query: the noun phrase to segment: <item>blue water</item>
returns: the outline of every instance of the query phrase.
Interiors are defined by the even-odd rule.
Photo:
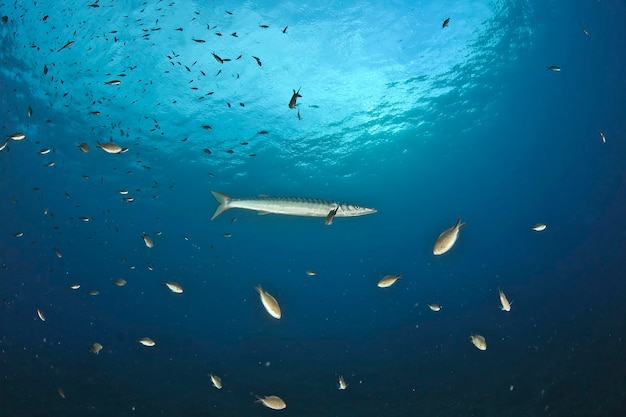
[[[0,416],[236,416],[281,414],[304,416],[619,416],[626,409],[624,280],[626,179],[626,57],[625,3],[614,0],[541,1],[293,2],[104,2],[0,2],[2,137],[24,131],[25,140],[10,140],[0,155],[0,377]],[[211,189],[237,197],[262,195],[324,198],[377,208],[376,215],[335,219],[330,227],[320,218],[292,217],[232,209],[210,222],[216,204]],[[453,248],[441,257],[431,254],[435,239],[460,216],[467,224]],[[267,315],[254,288],[259,283],[281,303],[282,319]],[[282,412],[255,403],[255,395],[279,395],[288,405]],[[376,287],[381,277],[402,272],[404,278],[388,289]],[[111,140],[129,151],[110,155],[95,146]],[[510,313],[499,309],[498,287],[513,301]],[[472,332],[485,336],[488,350],[480,351],[470,342]],[[163,281],[178,281],[185,292],[170,293]],[[302,95],[295,110],[287,107],[294,89]],[[223,389],[212,388],[209,373],[222,377]],[[153,348],[136,343],[144,335],[156,340]],[[336,388],[341,374],[349,385],[344,392]],[[548,225],[542,233],[529,230],[536,222]],[[104,346],[97,355],[88,351],[94,341]],[[152,236],[154,248],[144,245],[142,232]],[[122,288],[111,283],[122,276],[128,283]],[[81,141],[91,146],[87,154],[77,149]],[[432,312],[427,303],[440,303],[442,311]]]

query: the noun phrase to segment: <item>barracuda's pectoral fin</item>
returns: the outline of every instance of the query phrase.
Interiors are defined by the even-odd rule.
[[[230,208],[229,205],[231,198],[228,196],[222,193],[215,191],[211,191],[212,194],[219,204],[210,220],[214,219],[222,213]]]
[[[270,212],[266,211],[258,211],[258,215],[266,215],[271,214]]]

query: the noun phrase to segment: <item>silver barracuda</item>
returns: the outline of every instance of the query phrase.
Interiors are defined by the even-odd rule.
[[[291,197],[274,197],[264,196],[253,198],[233,198],[216,191],[210,191],[219,204],[210,220],[212,220],[228,209],[234,208],[238,208],[257,211],[261,214],[266,214],[271,213],[288,215],[326,218],[331,212],[337,210],[333,217],[350,217],[371,214],[378,211],[375,209],[363,207],[358,205],[313,198]]]

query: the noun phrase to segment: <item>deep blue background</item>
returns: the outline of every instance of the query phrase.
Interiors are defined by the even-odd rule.
[[[624,4],[616,1],[466,2],[453,0],[366,4],[349,2],[137,3],[0,3],[2,49],[0,134],[25,131],[27,138],[0,151],[0,361],[0,415],[62,416],[211,416],[263,414],[353,416],[409,415],[474,416],[616,416],[625,409],[624,247],[626,82]],[[238,197],[268,194],[334,199],[379,209],[371,216],[338,219],[328,228],[321,219],[274,216],[234,209],[209,222],[216,205],[210,189]],[[454,249],[441,257],[431,255],[435,239],[459,217],[467,222]],[[253,288],[259,284],[277,298],[284,313],[280,322],[266,315]],[[274,412],[254,403],[254,395],[281,395],[288,409]],[[94,146],[112,139],[130,151],[110,156]],[[382,276],[402,272],[404,278],[385,290],[375,285]],[[468,339],[473,332],[486,336],[488,350],[479,352]],[[509,314],[499,310],[498,286],[513,303]],[[161,284],[168,279],[182,284],[184,294],[172,294]],[[297,111],[287,107],[293,88],[302,91]],[[220,392],[210,385],[209,372],[222,376],[224,387]],[[151,349],[136,343],[144,335],[156,340]],[[87,351],[96,340],[105,347],[97,356]],[[119,189],[128,189],[135,202],[122,202]],[[156,244],[149,250],[140,238],[145,231]],[[347,391],[336,390],[339,374],[349,383]],[[541,234],[529,230],[538,221],[549,225]],[[120,276],[129,282],[121,289],[111,283]],[[81,141],[91,145],[89,154],[76,149]],[[441,312],[430,312],[427,303],[441,303]],[[220,65],[209,53],[232,59]],[[103,85],[111,79],[121,79],[120,86]],[[560,65],[562,72],[547,71],[549,65]],[[47,155],[36,154],[43,147],[54,149]],[[58,52],[68,40],[76,43]]]

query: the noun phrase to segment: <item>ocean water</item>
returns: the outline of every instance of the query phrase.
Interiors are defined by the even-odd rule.
[[[0,153],[0,416],[241,416],[277,414],[299,416],[620,416],[626,409],[625,313],[626,95],[626,4],[619,0],[318,2],[120,1],[85,2],[0,2],[0,145],[7,144]],[[263,195],[322,198],[376,208],[375,215],[337,218],[328,227],[321,217],[286,216],[233,208],[210,221],[217,204],[210,190],[241,198]],[[441,256],[432,255],[435,240],[460,217],[466,223],[453,247]],[[283,315],[278,321],[267,314],[254,288],[259,284],[279,301]],[[278,395],[288,404],[278,412],[255,402],[257,396]],[[389,289],[376,287],[382,276],[403,274]],[[116,142],[125,152],[110,155],[95,145]],[[488,349],[476,349],[469,335],[484,335]],[[499,288],[512,303],[509,312],[500,309]],[[210,372],[222,378],[222,390],[211,386]],[[180,283],[182,294],[168,291],[165,281]],[[287,106],[295,89],[301,92],[294,109]],[[156,341],[151,348],[137,342],[144,336]],[[538,222],[548,226],[541,233],[530,230]],[[348,382],[345,391],[337,388],[340,375]],[[89,351],[95,341],[103,346],[97,354]],[[26,134],[23,140],[9,139],[16,131]],[[151,249],[144,243],[143,232],[154,241]]]

